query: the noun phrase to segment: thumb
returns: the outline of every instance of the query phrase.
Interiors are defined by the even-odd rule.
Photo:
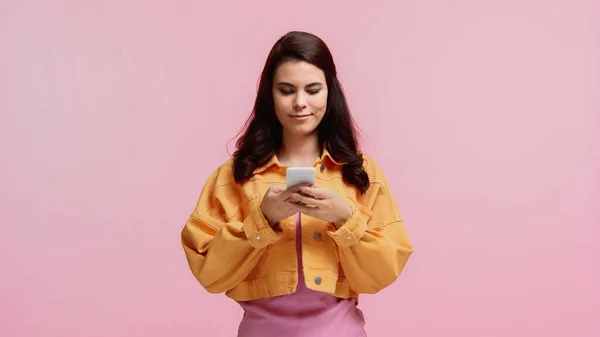
[[[271,192],[278,193],[280,193],[286,190],[286,185],[280,184],[276,184],[278,185],[274,185],[270,188]]]

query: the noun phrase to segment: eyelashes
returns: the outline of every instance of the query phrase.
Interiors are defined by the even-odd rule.
[[[294,91],[284,90],[280,90],[280,93],[285,96],[290,95],[294,93]],[[311,95],[315,95],[317,94],[322,90],[318,89],[320,90],[307,90],[307,93]]]

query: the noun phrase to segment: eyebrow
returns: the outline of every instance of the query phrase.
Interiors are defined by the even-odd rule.
[[[313,82],[305,86],[305,88],[308,88],[321,85],[323,84],[320,82]],[[296,87],[292,84],[287,82],[279,82],[278,85],[286,86],[291,87]]]

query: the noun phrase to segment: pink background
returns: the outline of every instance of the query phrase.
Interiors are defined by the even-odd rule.
[[[0,336],[234,336],[242,311],[223,295],[208,295],[190,274],[179,240],[179,232],[192,210],[206,178],[234,149],[233,138],[251,109],[259,73],[271,45],[289,29],[309,30],[321,36],[331,47],[355,117],[364,132],[364,148],[384,169],[399,203],[416,251],[398,282],[377,295],[361,297],[369,336],[600,337],[600,43],[600,9],[597,1],[438,1],[304,1],[300,2],[144,1],[4,1],[0,1],[0,306]]]

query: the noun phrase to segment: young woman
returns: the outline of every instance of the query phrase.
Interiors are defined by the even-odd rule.
[[[412,252],[401,215],[380,167],[358,149],[356,132],[330,50],[320,38],[306,32],[290,32],[277,41],[270,52],[263,70],[253,111],[237,144],[237,149],[232,158],[216,169],[205,184],[195,209],[182,230],[182,244],[191,270],[201,285],[211,293],[223,293],[239,303],[245,311],[238,330],[238,337],[299,336],[365,336],[363,314],[357,306],[359,293],[376,293],[396,280]],[[285,189],[285,169],[292,166],[312,166],[316,168],[316,185],[302,184]]]

